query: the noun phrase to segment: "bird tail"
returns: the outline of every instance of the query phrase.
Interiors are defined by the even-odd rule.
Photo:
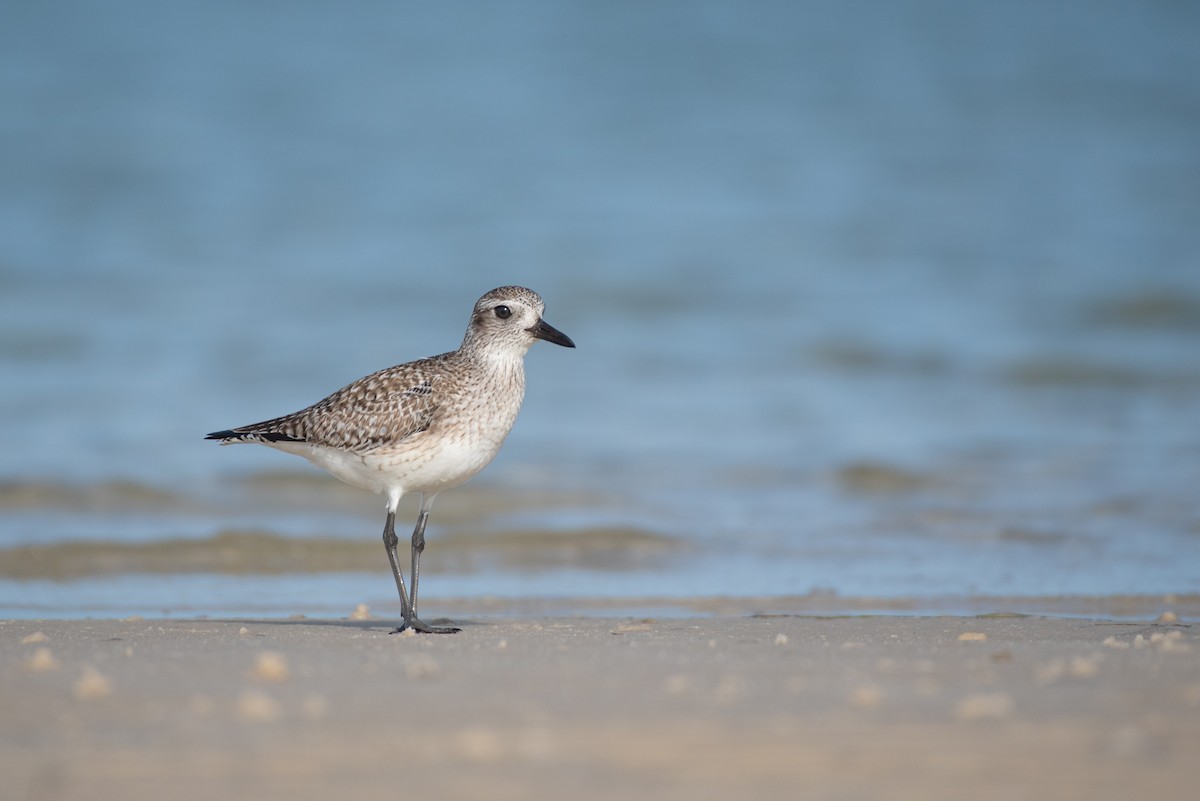
[[[255,443],[288,442],[299,442],[304,440],[276,431],[258,429],[254,425],[241,428],[225,430],[210,433],[205,436],[205,440],[217,440],[223,445],[247,442]]]

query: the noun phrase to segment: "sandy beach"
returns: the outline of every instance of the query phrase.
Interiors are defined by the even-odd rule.
[[[1200,794],[1200,228],[1200,2],[808,3],[281,3],[58,0],[6,4],[0,20],[0,801],[758,801],[1194,801]],[[390,635],[402,608],[382,534],[398,491],[399,560],[426,621],[463,627],[448,637]],[[570,349],[536,323],[532,295],[488,292],[509,284],[534,289]],[[413,582],[410,535],[435,495],[418,576]],[[271,446],[217,446],[253,420]],[[282,425],[270,419],[317,403],[318,410]]]
[[[670,619],[567,618],[455,620],[465,631],[448,637],[388,635],[389,623],[381,620],[155,620],[7,621],[0,624],[0,705],[4,799],[364,799],[408,797],[473,799],[658,798],[1118,799],[1194,797],[1195,755],[1200,752],[1200,638],[1188,623],[1168,616],[1155,622],[1025,617],[750,616]]]

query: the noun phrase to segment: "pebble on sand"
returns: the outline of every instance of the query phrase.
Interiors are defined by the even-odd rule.
[[[21,644],[31,644],[48,642],[49,638],[41,630],[22,637]]]
[[[959,634],[957,639],[961,642],[979,642],[987,640],[987,634],[984,632],[975,632],[964,632]]]
[[[371,619],[370,609],[368,605],[364,603],[359,603],[349,617],[350,620],[357,621],[367,620]]]

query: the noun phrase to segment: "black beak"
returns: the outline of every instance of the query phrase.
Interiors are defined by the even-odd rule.
[[[566,335],[552,326],[548,324],[543,320],[539,319],[537,323],[527,330],[535,337],[564,347],[575,348],[573,341]]]

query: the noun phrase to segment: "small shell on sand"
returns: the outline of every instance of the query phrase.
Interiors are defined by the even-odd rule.
[[[368,605],[364,603],[359,603],[349,617],[350,620],[358,621],[371,619],[370,609]]]
[[[984,632],[963,632],[958,635],[958,641],[963,642],[981,642],[987,640],[987,634]]]
[[[22,637],[21,644],[28,644],[49,642],[49,638],[41,630]]]
[[[774,639],[774,644],[780,646],[786,645],[789,643],[789,639],[787,635],[783,633],[778,633]]]
[[[72,687],[73,696],[80,700],[91,700],[110,696],[113,691],[112,684],[109,678],[100,673],[97,669],[90,665],[85,665],[80,676],[74,683]]]
[[[254,676],[261,680],[271,682],[282,682],[288,680],[290,673],[286,659],[282,654],[272,651],[263,651],[257,657],[253,671]]]
[[[34,652],[24,663],[26,669],[33,672],[46,672],[56,670],[60,668],[60,664],[49,648],[45,647],[39,647]]]

